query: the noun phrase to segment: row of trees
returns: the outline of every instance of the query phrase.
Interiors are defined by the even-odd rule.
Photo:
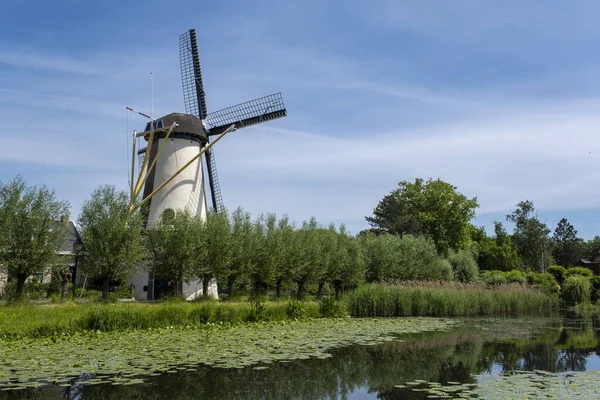
[[[110,186],[99,187],[83,205],[78,219],[86,249],[86,272],[101,280],[104,296],[108,294],[110,282],[129,278],[141,267],[147,268],[177,289],[183,281],[202,279],[206,294],[208,282],[214,277],[232,293],[241,289],[259,294],[274,289],[278,294],[285,288],[294,287],[300,296],[310,286],[319,295],[330,286],[336,293],[365,281],[384,281],[404,279],[451,280],[471,281],[477,277],[478,270],[507,270],[527,268],[544,272],[547,266],[556,263],[570,267],[579,259],[600,250],[600,237],[588,242],[576,237],[577,232],[566,219],[560,221],[552,237],[546,224],[538,220],[532,201],[521,202],[506,219],[515,226],[511,235],[501,222],[495,222],[495,235],[490,237],[484,229],[471,225],[478,202],[459,193],[454,186],[440,180],[401,181],[398,188],[383,198],[367,221],[373,226],[354,237],[342,226],[322,226],[313,218],[297,226],[285,216],[278,218],[270,213],[254,219],[240,208],[231,213],[209,213],[205,221],[184,211],[167,214],[150,229],[145,230],[143,212],[129,212],[129,195]],[[54,193],[45,187],[28,187],[21,177],[0,186],[0,268],[16,278],[18,294],[30,275],[49,267],[66,283],[69,276],[68,263],[60,262],[57,250],[64,236],[65,220],[69,206],[67,202],[57,200]]]

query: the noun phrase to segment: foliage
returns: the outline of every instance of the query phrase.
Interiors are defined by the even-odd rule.
[[[451,280],[453,276],[452,267],[449,262],[439,255],[436,250],[433,241],[422,236],[405,235],[401,237],[386,234],[378,236],[369,232],[362,240],[366,260],[367,274],[372,281],[411,280]],[[380,250],[383,254],[377,254]]]
[[[567,267],[573,266],[581,257],[582,242],[577,236],[577,230],[575,230],[573,226],[566,218],[562,218],[557,225],[554,232],[553,237],[555,244],[553,251],[553,255],[556,262],[560,265]]]
[[[464,247],[468,242],[470,230],[470,221],[475,215],[475,210],[478,206],[477,198],[470,199],[456,191],[457,188],[439,179],[435,180],[429,179],[425,181],[419,178],[414,183],[403,181],[398,184],[399,188],[394,190],[383,198],[375,208],[372,217],[366,217],[366,219],[376,232],[404,235],[426,235],[432,238],[438,252],[445,254],[450,249],[456,250]]]
[[[589,268],[581,267],[574,267],[567,269],[564,275],[565,278],[575,275],[590,277],[594,274],[592,272]]]
[[[449,255],[448,260],[452,266],[455,280],[465,283],[474,282],[478,277],[479,270],[472,252],[468,250],[462,249],[458,251],[451,251]]]
[[[525,274],[523,272],[516,270],[510,270],[512,271],[507,271],[504,273],[507,283],[516,283],[525,284],[527,281]]]
[[[493,286],[502,285],[508,283],[507,278],[504,272],[500,271],[492,270],[494,271],[482,271],[480,275],[480,279],[488,285]]]
[[[589,278],[584,276],[576,275],[567,276],[562,288],[562,297],[566,304],[573,306],[580,304],[586,304],[591,302],[592,286]]]
[[[537,290],[519,284],[505,285],[490,289],[485,285],[452,283],[410,282],[394,285],[380,284],[373,284],[363,285],[348,295],[350,315],[356,317],[388,317],[411,316],[468,316],[519,313],[536,310],[547,310],[557,305],[556,299]]]
[[[526,265],[540,272],[544,272],[548,265],[552,265],[552,242],[548,236],[551,230],[534,215],[534,205],[532,201],[527,200],[517,203],[517,209],[511,214],[506,216],[507,220],[515,224],[515,229],[513,234],[513,238],[516,244],[518,253],[520,257]]]
[[[202,279],[203,291],[203,296],[207,298],[210,279],[215,277],[228,276],[227,269],[231,264],[231,228],[228,214],[224,211],[219,212],[212,210],[207,213],[206,221],[203,228],[198,229],[199,233],[194,239],[194,253],[196,256],[194,259],[196,276]]]
[[[86,245],[86,268],[91,274],[103,280],[103,298],[107,299],[111,280],[128,278],[134,273],[137,263],[143,260],[145,246],[142,231],[142,217],[140,212],[129,212],[129,195],[124,191],[118,191],[112,186],[107,185],[98,188],[93,192],[90,199],[84,202],[79,217],[79,223],[82,229],[83,240]]]
[[[477,249],[477,262],[480,270],[496,270],[509,271],[515,269],[520,268],[521,262],[513,240],[506,232],[501,222],[494,221],[496,237],[489,237],[483,232],[476,237],[475,242]]]
[[[178,293],[181,283],[197,277],[196,270],[198,259],[206,259],[207,247],[200,244],[204,238],[204,226],[200,218],[187,211],[179,211],[167,218],[163,215],[162,219],[153,225],[151,229],[147,230],[147,243],[149,250],[150,269],[154,274],[162,279],[172,283],[171,287]]]
[[[564,280],[567,269],[562,266],[558,265],[552,265],[548,267],[548,273],[552,274],[555,278],[557,282],[561,282]]]
[[[0,271],[16,277],[15,297],[21,296],[26,280],[35,273],[42,273],[60,261],[57,252],[63,239],[67,221],[63,217],[68,215],[69,206],[67,202],[57,200],[55,192],[44,186],[38,187],[30,186],[18,175],[9,182],[5,184],[0,183],[0,245],[3,250],[0,254]]]
[[[555,278],[552,274],[548,273],[540,273],[532,272],[527,274],[527,283],[548,294],[559,294],[560,288]]]
[[[292,319],[303,319],[306,315],[306,309],[303,302],[296,300],[292,300],[287,303],[286,314],[287,318]]]
[[[347,315],[346,307],[344,303],[333,298],[329,297],[324,297],[319,302],[319,312],[321,316],[327,318],[331,318],[346,317]]]

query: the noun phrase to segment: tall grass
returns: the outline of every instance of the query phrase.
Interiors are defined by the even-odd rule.
[[[170,327],[194,327],[209,324],[231,324],[258,321],[280,321],[288,319],[311,318],[320,316],[319,304],[315,302],[303,302],[301,311],[298,311],[298,305],[290,302],[266,302],[261,308],[258,304],[209,301],[195,302],[172,301],[158,304],[138,303],[106,304],[76,304],[28,305],[0,307],[0,338],[51,336],[89,331],[106,331],[161,328]],[[256,313],[257,308],[262,312]]]
[[[356,317],[389,317],[412,316],[470,316],[493,315],[522,313],[537,310],[547,310],[557,307],[558,299],[535,289],[518,284],[511,284],[490,288],[483,284],[462,284],[454,282],[441,283],[427,282],[408,282],[396,284],[371,284],[360,287],[349,295],[347,299],[350,315]]]

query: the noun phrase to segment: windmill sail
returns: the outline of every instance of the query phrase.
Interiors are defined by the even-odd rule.
[[[287,112],[283,102],[281,93],[276,93],[270,95],[255,99],[208,114],[206,120],[210,128],[208,132],[209,136],[218,135],[224,131],[234,123],[237,129],[287,116]]]
[[[186,113],[195,115],[202,121],[206,120],[207,114],[206,99],[203,84],[195,29],[192,29],[180,36],[179,43],[180,61],[182,84]],[[219,185],[214,154],[212,147],[205,153],[206,157],[206,162],[213,209],[220,211],[224,210],[224,205]]]

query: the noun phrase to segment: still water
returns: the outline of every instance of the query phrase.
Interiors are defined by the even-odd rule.
[[[449,385],[472,384],[519,371],[545,371],[561,375],[573,371],[600,371],[600,321],[594,317],[579,318],[572,315],[565,317],[548,318],[490,319],[466,320],[451,330],[399,336],[397,340],[375,345],[357,345],[331,350],[332,357],[324,359],[306,359],[238,369],[225,369],[200,366],[191,371],[187,370],[150,377],[140,384],[126,385],[105,384],[90,386],[77,383],[87,378],[83,376],[64,386],[46,386],[40,388],[0,392],[0,399],[264,399],[345,399],[352,400],[375,399],[418,399],[458,397],[461,391],[442,394],[416,388]],[[485,398],[507,398],[492,391]],[[554,397],[567,398],[571,396],[557,391]],[[591,386],[597,385],[600,399],[600,381],[592,380]],[[462,397],[478,397],[466,392]],[[526,398],[525,393],[514,398]]]

